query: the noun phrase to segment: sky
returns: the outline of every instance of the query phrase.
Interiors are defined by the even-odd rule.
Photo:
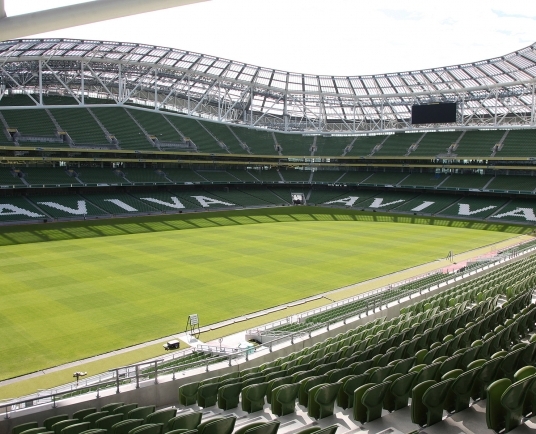
[[[133,42],[182,49],[281,70],[303,73],[338,75],[362,75],[424,69],[477,61],[500,56],[536,43],[536,1],[518,0],[451,0],[447,2],[423,0],[212,0],[207,2],[51,32],[31,37],[68,38]],[[5,0],[6,14],[10,16],[82,2],[84,0]]]

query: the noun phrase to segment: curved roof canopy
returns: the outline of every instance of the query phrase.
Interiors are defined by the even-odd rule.
[[[60,39],[40,40],[14,40],[0,43],[0,84],[9,92],[61,94],[74,96],[80,104],[85,104],[85,97],[109,98],[119,104],[133,103],[224,122],[242,123],[250,126],[299,132],[340,133],[409,130],[417,128],[411,125],[411,106],[417,103],[458,102],[458,127],[476,127],[529,126],[534,124],[534,87],[536,83],[536,44],[501,57],[465,64],[416,71],[360,76],[334,76],[302,74],[272,69],[182,50],[138,44]],[[453,127],[446,125],[428,125],[421,128]]]

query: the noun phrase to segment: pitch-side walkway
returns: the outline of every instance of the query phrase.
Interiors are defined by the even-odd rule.
[[[184,332],[164,337],[140,344],[50,368],[0,382],[0,388],[6,386],[40,377],[52,373],[64,370],[71,370],[83,364],[108,358],[115,355],[138,351],[152,345],[161,344],[173,339],[179,339],[191,346],[206,342],[217,345],[217,338],[224,337],[222,346],[230,346],[236,343],[240,332],[318,307],[329,304],[333,301],[339,301],[355,295],[424,274],[452,266],[453,262],[458,264],[496,252],[527,241],[534,240],[531,236],[521,235],[504,241],[479,248],[455,255],[452,262],[442,258],[417,266],[355,284],[340,288],[304,299],[210,325],[201,327],[201,340],[191,341],[191,337]],[[71,377],[67,373],[65,378]]]

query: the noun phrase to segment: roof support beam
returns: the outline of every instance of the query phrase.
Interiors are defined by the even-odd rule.
[[[10,17],[6,17],[4,6],[4,0],[0,0],[0,40],[9,40],[51,31],[72,27],[118,18],[202,2],[209,0],[99,0],[26,14]]]

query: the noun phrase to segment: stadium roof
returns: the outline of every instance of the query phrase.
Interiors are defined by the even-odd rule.
[[[499,127],[505,125],[534,125],[534,87],[536,83],[536,44],[503,56],[477,62],[417,71],[359,76],[333,76],[302,74],[256,66],[221,58],[170,48],[127,43],[57,39],[8,41],[0,43],[0,78],[4,91],[9,88],[22,93],[51,92],[63,93],[76,97],[83,104],[82,94],[112,99],[119,104],[132,103],[225,121],[280,130],[308,132],[346,132],[404,130],[415,128],[410,123],[411,106],[416,103],[457,102],[459,106],[459,126]]]

